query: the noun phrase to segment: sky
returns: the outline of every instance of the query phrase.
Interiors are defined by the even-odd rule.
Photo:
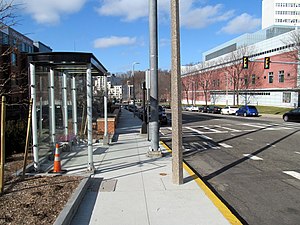
[[[149,68],[149,14],[148,10],[149,0],[14,0],[18,5],[17,13],[19,22],[13,28],[34,41],[39,41],[50,47],[56,52],[91,52],[110,73],[120,73],[131,71],[133,66],[135,70],[145,70]],[[251,33],[261,29],[261,8],[262,0],[180,0],[180,38],[181,64],[185,65],[202,61],[202,53],[245,33]],[[158,68],[169,71],[171,67],[170,23],[170,0],[158,0]]]

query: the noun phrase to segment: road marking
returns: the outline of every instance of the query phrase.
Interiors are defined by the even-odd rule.
[[[253,141],[253,139],[251,138],[245,138],[248,140]]]
[[[201,137],[207,139],[212,140],[212,138],[208,137],[202,134],[204,133],[196,129],[189,127],[185,127],[185,128],[194,132],[198,134],[200,134]]]
[[[295,152],[296,154],[300,154],[300,152]]]
[[[204,126],[200,126],[200,127],[205,129],[211,131],[218,133],[222,132],[221,131],[214,129]]]
[[[209,147],[210,148],[215,149],[219,149],[221,148],[210,143],[204,142],[203,143],[204,145]]]
[[[255,156],[251,154],[244,154],[242,155],[252,160],[254,160],[259,161],[260,159],[260,161],[263,160],[262,158]]]
[[[216,125],[214,126],[220,128],[234,132],[241,132],[241,130],[237,130],[232,128],[220,126],[218,125]]]
[[[261,128],[267,128],[265,126],[261,126],[252,124],[241,124],[243,125],[252,127]]]
[[[232,146],[225,143],[219,143],[220,146],[227,148],[232,148]]]
[[[208,197],[220,211],[223,215],[229,222],[231,224],[242,225],[241,221],[235,216],[232,212],[223,202],[208,186],[204,183],[202,179],[199,178],[197,174],[195,174],[193,170],[184,162],[183,163],[183,167],[188,173],[195,181]],[[167,151],[172,152],[172,151],[165,143],[161,142],[164,147],[165,147]]]
[[[300,180],[300,173],[299,173],[295,171],[283,171],[283,173],[287,174],[299,180]]]
[[[190,130],[199,134],[203,134],[204,133],[196,129],[190,127],[186,127],[186,129]]]

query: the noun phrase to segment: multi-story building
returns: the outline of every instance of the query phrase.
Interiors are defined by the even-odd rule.
[[[1,23],[0,27],[0,91],[1,95],[5,95],[8,106],[8,111],[7,115],[11,116],[16,115],[20,115],[18,116],[25,114],[19,114],[20,110],[23,111],[24,103],[28,103],[29,97],[28,72],[27,54],[40,51],[47,52],[52,51],[52,49],[40,42],[34,42],[29,38],[10,27],[5,25]]]
[[[32,53],[34,49],[33,41],[11,28],[1,24],[0,35],[0,55],[1,53],[0,62],[1,69],[0,72],[0,82],[1,84],[0,89],[1,95],[6,95],[8,103],[19,103],[26,99],[28,100],[28,84],[27,57],[27,53]]]
[[[300,0],[262,0],[262,29],[264,29],[273,25],[297,26],[300,26]]]
[[[214,104],[251,104],[290,107],[295,107],[300,105],[300,67],[299,63],[300,49],[299,43],[300,33],[296,26],[287,26],[273,25],[257,32],[250,34],[245,34],[203,53],[203,62],[193,66],[188,66],[182,67],[183,81],[183,87],[182,94],[184,103],[202,104],[206,102]],[[264,69],[264,60],[267,56],[271,62],[271,67],[268,69]],[[245,55],[249,61],[249,65],[248,69],[243,69],[243,58]],[[276,2],[271,0],[267,2]]]

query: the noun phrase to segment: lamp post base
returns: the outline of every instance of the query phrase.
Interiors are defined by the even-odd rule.
[[[147,126],[146,122],[143,122],[142,125],[140,133],[142,134],[146,134],[147,132]]]

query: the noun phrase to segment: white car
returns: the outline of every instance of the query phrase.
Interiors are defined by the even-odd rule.
[[[221,109],[221,114],[235,115],[236,112],[239,108],[235,106],[227,106]]]

